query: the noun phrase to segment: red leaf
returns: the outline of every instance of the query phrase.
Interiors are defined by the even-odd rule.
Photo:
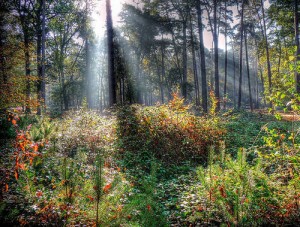
[[[148,203],[147,208],[149,212],[151,209],[151,207]]]
[[[39,189],[36,193],[37,198],[38,197],[41,197],[43,194],[44,193],[40,190]]]
[[[9,188],[7,183],[5,186],[5,191],[7,192]]]
[[[34,144],[33,147],[33,151],[36,152],[38,151],[38,144]]]
[[[94,199],[92,196],[88,195],[87,194],[87,198],[90,199],[91,202],[95,200]]]
[[[15,179],[18,180],[19,176],[17,169],[15,171]]]
[[[108,192],[111,187],[111,183],[109,184],[106,185],[106,187],[105,185],[103,189],[104,193],[108,193]]]

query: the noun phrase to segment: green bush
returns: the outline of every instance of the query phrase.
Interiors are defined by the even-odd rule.
[[[119,108],[117,115],[117,144],[120,154],[133,166],[139,163],[144,163],[154,158],[163,161],[166,165],[183,163],[182,162],[187,160],[191,160],[202,163],[206,161],[208,147],[218,142],[222,137],[225,131],[220,126],[220,125],[212,120],[208,120],[204,118],[194,116],[188,112],[188,106],[183,106],[183,100],[176,96],[169,104],[160,106],[150,107],[128,106]]]

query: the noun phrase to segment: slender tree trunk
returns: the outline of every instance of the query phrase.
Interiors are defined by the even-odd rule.
[[[108,57],[108,74],[109,102],[109,106],[112,106],[117,103],[116,96],[117,98],[116,91],[116,82],[114,64],[114,50],[113,35],[114,37],[111,9],[111,4],[110,0],[106,0],[106,11],[107,19],[106,23],[107,29],[107,37]]]
[[[196,61],[195,48],[194,40],[193,27],[191,16],[190,17],[190,34],[191,42],[192,52],[193,66],[194,78],[195,96],[195,100],[196,106],[200,106],[199,88],[198,74]]]
[[[234,108],[236,108],[236,68],[235,55],[234,48],[234,44],[232,41],[232,48],[233,54],[232,52],[233,58],[233,100]]]
[[[46,62],[45,57],[45,45],[46,37],[45,30],[45,26],[46,16],[45,18],[46,12],[46,5],[45,0],[42,0],[42,37],[42,51],[41,49],[42,54],[41,63],[42,63],[41,68],[42,68],[41,79],[41,92],[40,96],[43,104],[44,112],[46,108],[46,87],[45,70],[45,66]]]
[[[2,53],[0,56],[1,73],[2,83],[5,85],[7,85],[8,80],[6,70],[6,65],[5,58]],[[0,39],[0,52],[3,53],[4,51],[4,44],[1,38]],[[1,37],[1,33],[0,35]]]
[[[43,78],[42,73],[42,49],[42,25],[41,16],[43,9],[43,0],[39,0],[39,8],[37,12],[37,24],[36,28],[37,34],[37,72],[38,78],[36,86],[37,86],[37,99],[39,103],[37,107],[37,115],[41,115],[41,106],[43,101],[41,96],[42,94],[42,82]]]
[[[224,101],[223,99],[224,105],[224,109],[226,109],[227,89],[227,75],[228,63],[227,65],[228,61],[228,56],[227,39],[227,0],[225,0],[225,35],[224,33],[225,39],[225,70],[224,75],[225,73],[224,84]]]
[[[64,110],[67,111],[69,110],[69,102],[67,92],[66,86],[65,79],[64,71],[63,70],[61,75],[62,81],[62,95],[64,107]]]
[[[300,72],[297,70],[300,64],[300,45],[299,23],[299,4],[300,4],[299,0],[294,0],[294,17],[295,35],[295,44],[297,49],[296,50],[296,66],[295,75],[296,87],[296,91],[299,95],[300,93]]]
[[[6,55],[4,51],[5,47],[6,34],[5,33],[5,25],[6,25],[5,21],[6,13],[5,11],[6,7],[5,7],[7,3],[3,1],[0,4],[0,6],[3,10],[4,11],[0,12],[0,54],[0,64],[1,70],[0,68],[1,74],[1,79],[3,80],[0,80],[5,87],[5,89],[9,89],[9,86],[7,86],[8,79],[6,71],[6,60],[5,55]]]
[[[242,3],[241,15],[240,30],[240,48],[239,71],[239,86],[238,103],[238,109],[242,108],[241,107],[242,95],[242,86],[243,68],[243,42],[244,24],[244,5],[244,1],[246,0],[243,0]]]
[[[214,11],[213,15],[214,19],[213,40],[214,44],[214,65],[215,73],[214,71],[215,77],[215,96],[217,100],[217,106],[216,111],[219,111],[220,109],[220,103],[219,84],[219,65],[218,46],[218,42],[217,23],[217,0],[214,0]]]
[[[92,96],[92,92],[93,88],[92,87],[91,68],[91,61],[90,54],[91,42],[89,36],[90,36],[89,31],[88,25],[89,23],[89,16],[88,18],[89,9],[88,0],[85,0],[85,8],[86,6],[85,13],[85,50],[86,54],[85,59],[86,73],[85,78],[85,82],[86,88],[85,86],[86,91],[86,95],[88,107],[90,109],[94,108],[93,107]]]
[[[259,101],[259,81],[258,74],[257,63],[256,61],[258,60],[255,60],[255,67],[254,65],[255,69],[254,76],[256,79],[256,109],[259,109],[259,104],[260,106]]]
[[[30,103],[30,97],[31,89],[30,78],[31,74],[30,63],[30,58],[29,41],[28,32],[26,31],[24,31],[24,36],[25,54],[25,66],[26,84],[26,96],[25,113],[29,114],[30,112],[31,114]]]
[[[262,13],[263,19],[262,17],[263,21],[264,37],[266,51],[267,63],[268,78],[269,90],[270,95],[272,91],[272,79],[271,68],[270,61],[269,48],[267,34],[266,27],[265,16],[264,5],[263,0],[261,0]]]
[[[277,73],[279,77],[281,65],[282,51],[282,46],[280,41],[279,44],[279,51],[278,62]]]
[[[182,84],[182,94],[184,99],[187,100],[187,23],[185,19],[183,22],[183,57],[182,55],[183,67]]]
[[[92,95],[92,89],[93,91],[91,76],[91,66],[90,49],[90,41],[88,37],[86,39],[85,46],[86,56],[85,61],[86,71],[86,75],[85,79],[86,79],[85,83],[86,87],[86,93],[88,108],[91,109],[93,108]]]
[[[161,99],[162,105],[164,102],[164,87],[165,71],[165,56],[164,49],[163,38],[162,36],[161,52],[161,59],[162,63],[161,70],[160,87]]]
[[[248,52],[247,37],[247,35],[246,30],[244,35],[245,49],[246,58],[247,74],[248,81],[249,97],[250,102],[249,100],[249,102],[251,111],[253,111],[253,106],[251,86],[250,73],[249,65]]]
[[[262,92],[264,104],[265,107],[266,105],[265,90],[265,85],[264,87],[265,82],[264,81],[262,69],[259,63],[260,61],[260,57],[258,51],[258,44],[256,39],[255,39],[256,55],[256,65],[257,71],[259,71],[261,81],[262,85]]]
[[[207,103],[207,81],[205,56],[205,52],[203,34],[202,13],[201,7],[200,5],[200,1],[196,1],[197,15],[198,20],[198,24],[200,51],[200,57],[201,75],[202,93],[202,106],[204,113],[207,113],[208,112]]]
[[[142,83],[141,79],[142,75],[140,64],[141,60],[141,54],[139,53],[137,54],[136,63],[136,67],[137,83],[137,93],[136,91],[137,96],[136,98],[138,103],[141,104],[143,103],[142,92]]]

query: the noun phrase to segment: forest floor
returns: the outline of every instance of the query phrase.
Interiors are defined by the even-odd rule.
[[[0,223],[17,226],[21,225],[90,226],[162,226],[245,225],[299,225],[300,187],[299,179],[300,171],[299,140],[298,136],[300,127],[299,116],[295,117],[291,114],[280,114],[284,117],[280,121],[273,116],[262,112],[257,113],[230,111],[220,115],[213,115],[208,118],[193,116],[179,100],[175,100],[167,105],[156,107],[147,107],[133,106],[117,109],[100,116],[97,112],[83,110],[69,112],[58,118],[10,115],[3,117],[1,121],[1,135],[6,136],[8,143],[2,145],[0,154],[1,182]]]

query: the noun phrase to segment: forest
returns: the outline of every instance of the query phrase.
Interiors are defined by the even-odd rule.
[[[0,0],[0,226],[7,226],[211,226],[300,226],[300,0]]]

